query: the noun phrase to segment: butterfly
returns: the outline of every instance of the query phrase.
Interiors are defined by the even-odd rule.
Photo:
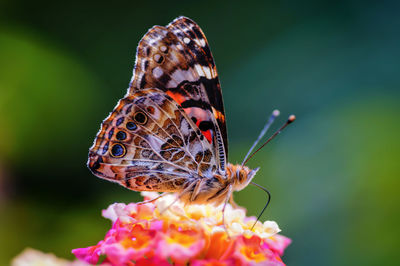
[[[126,94],[117,104],[115,108],[103,122],[89,153],[88,166],[94,175],[119,184],[134,191],[149,191],[177,193],[180,200],[186,203],[204,204],[209,203],[219,205],[232,199],[232,192],[244,189],[251,181],[259,168],[251,169],[243,164],[235,165],[227,162],[228,144],[223,101],[221,89],[215,64],[204,33],[194,21],[185,17],[178,17],[165,27],[155,26],[149,30],[139,42],[133,76]]]

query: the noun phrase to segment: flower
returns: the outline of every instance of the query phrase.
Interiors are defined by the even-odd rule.
[[[56,266],[54,265],[61,266],[90,266],[86,262],[77,260],[72,262],[64,259],[59,258],[54,255],[50,253],[44,253],[40,251],[30,248],[26,248],[23,252],[13,259],[11,263],[12,266],[35,266],[33,265],[42,266]]]
[[[154,201],[159,193],[149,192],[141,192],[145,200],[154,200],[153,202],[141,204],[133,203],[127,204],[115,203],[103,210],[102,215],[112,221],[112,227],[98,244],[90,247],[74,249],[72,252],[78,259],[91,264],[120,265],[204,265],[284,265],[281,259],[285,248],[290,244],[291,240],[277,233],[281,230],[274,221],[257,222],[252,231],[251,229],[256,220],[256,217],[246,217],[244,209],[235,209],[228,203],[225,210],[225,226],[223,222],[222,208],[209,205],[187,205],[175,200],[174,195],[166,195]]]

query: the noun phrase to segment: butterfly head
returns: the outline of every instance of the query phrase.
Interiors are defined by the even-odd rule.
[[[227,164],[227,174],[230,179],[232,179],[233,185],[233,187],[235,191],[239,191],[245,188],[251,181],[252,180],[259,169],[259,167],[254,169],[251,169],[246,166],[238,165]]]

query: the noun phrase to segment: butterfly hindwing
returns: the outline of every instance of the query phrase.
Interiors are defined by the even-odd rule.
[[[211,146],[185,112],[176,102],[162,91],[157,89],[143,89],[121,99],[112,113],[104,121],[89,154],[89,166],[93,173],[103,178],[117,182],[133,190],[146,191],[164,191],[172,192],[180,190],[201,176],[210,177],[215,172],[217,167]]]
[[[156,26],[149,30],[140,42],[138,47],[135,68],[128,95],[147,88],[158,88],[164,92],[180,105],[188,116],[196,125],[207,140],[212,144],[213,154],[216,158],[219,172],[223,173],[225,169],[225,163],[227,159],[227,137],[225,119],[221,90],[215,65],[206,38],[198,25],[188,18],[179,17],[166,27]]]

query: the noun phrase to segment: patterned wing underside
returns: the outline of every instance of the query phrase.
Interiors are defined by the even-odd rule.
[[[136,92],[120,100],[113,112],[103,122],[94,144],[90,151],[89,156],[92,163],[91,170],[98,176],[116,182],[133,190],[142,191],[176,192],[181,190],[200,177],[212,177],[218,167],[212,152],[212,147],[192,121],[175,101],[163,92],[157,89],[145,89]]]
[[[134,74],[132,78],[128,95],[147,88],[158,88],[165,92],[179,104],[193,121],[213,147],[213,152],[217,159],[218,169],[222,174],[225,170],[225,165],[227,158],[227,137],[222,94],[216,69],[206,38],[198,25],[188,18],[179,17],[166,27],[154,26],[143,38],[138,45]]]

